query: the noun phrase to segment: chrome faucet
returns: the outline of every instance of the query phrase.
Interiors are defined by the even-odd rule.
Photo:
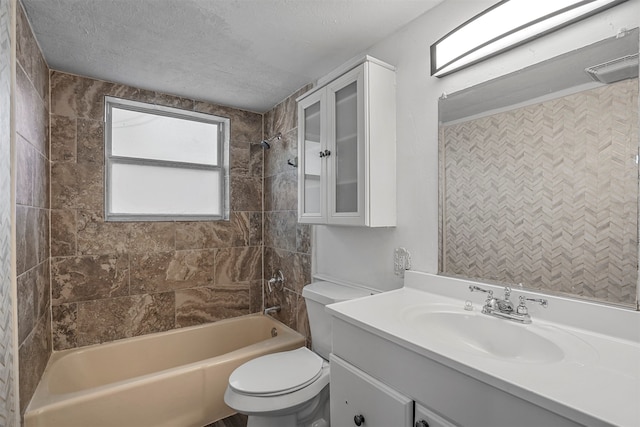
[[[526,306],[526,301],[531,301],[540,303],[545,308],[549,305],[546,299],[527,298],[523,296],[519,296],[519,305],[515,308],[510,299],[511,291],[510,287],[504,287],[504,298],[498,298],[493,296],[493,290],[487,290],[471,284],[468,289],[472,292],[477,291],[483,292],[488,294],[481,313],[526,324],[528,324],[532,321]]]
[[[276,305],[271,307],[265,308],[264,313],[266,315],[275,314],[273,313],[278,313],[281,311],[281,307],[280,305]]]

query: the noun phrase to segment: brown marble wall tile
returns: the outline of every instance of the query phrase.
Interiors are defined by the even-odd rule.
[[[77,213],[77,228],[74,232],[77,244],[77,254],[82,255],[99,255],[106,254],[123,253],[127,251],[131,228],[131,223],[119,222],[104,222],[102,212],[78,210]]]
[[[298,199],[297,194],[297,172],[294,168],[293,170],[281,173],[271,176],[265,178],[265,211],[283,211],[285,210],[296,211]]]
[[[104,137],[103,133],[104,125],[102,119],[101,121],[78,118],[77,123],[77,163],[86,163],[100,165],[104,164]]]
[[[287,164],[287,160],[297,158],[297,107],[295,99],[311,87],[307,86],[292,95],[265,114],[265,134],[270,135],[280,131],[283,136],[282,140],[265,153],[264,164],[264,192],[265,206],[264,219],[264,279],[268,280],[277,269],[282,270],[285,277],[284,289],[280,291],[275,290],[270,293],[265,289],[265,306],[278,304],[282,306],[282,311],[275,316],[307,337],[307,345],[311,344],[305,303],[301,293],[303,287],[311,281],[311,226],[297,223],[297,169]]]
[[[50,111],[52,115],[73,118],[77,117],[76,111],[77,111],[76,93],[80,90],[79,85],[83,78],[78,76],[56,71],[51,71],[50,76],[51,104]]]
[[[252,212],[248,214],[249,218],[249,246],[261,246],[263,243],[263,212]]]
[[[201,287],[176,291],[176,323],[178,327],[190,326],[249,314],[250,310],[250,285],[238,283],[233,285],[212,288],[210,287]]]
[[[80,80],[80,85],[76,93],[76,102],[77,108],[75,112],[77,117],[98,121],[103,119],[104,115],[104,95],[114,95],[120,91],[120,85],[104,81],[85,78]],[[127,98],[132,99],[133,97],[131,92],[138,93],[137,89],[132,91],[127,87],[124,91],[128,94]]]
[[[296,251],[297,215],[296,211],[279,211],[277,212],[265,212],[265,246],[268,246],[292,251]]]
[[[312,231],[311,225],[307,224],[302,224],[298,223],[296,229],[296,251],[302,253],[307,254],[311,254],[312,243],[311,239]]]
[[[53,163],[51,170],[51,204],[53,209],[81,209],[97,211],[102,211],[104,203],[103,196],[103,169],[102,165],[73,163]]]
[[[56,115],[50,115],[51,158],[52,162],[76,162],[77,158],[77,128],[76,119],[64,116]]]
[[[43,209],[37,208],[35,209],[36,221],[36,248],[37,264],[41,263],[49,259],[50,255],[50,244],[49,246],[50,238],[50,209]]]
[[[229,158],[230,156],[230,164],[229,169],[231,174],[250,175],[250,166],[251,168],[250,157],[251,154],[250,149],[250,143],[246,142],[236,143],[231,144],[230,149]]]
[[[195,101],[191,99],[160,93],[156,93],[154,99],[154,103],[157,105],[167,106],[187,110],[194,110]]]
[[[35,163],[34,170],[35,168],[33,195],[33,205],[44,209],[48,209],[50,205],[50,163],[48,159],[40,153],[36,152],[35,155]]]
[[[35,38],[32,34],[31,29],[26,15],[20,2],[16,16],[16,57],[17,61],[24,70],[26,74],[33,83],[34,87],[42,100],[48,98],[48,67],[41,54]]]
[[[19,347],[19,374],[20,382],[19,386],[20,404],[20,411],[23,413],[33,394],[43,372],[51,353],[51,337],[50,333],[51,327],[50,316],[42,316],[38,321],[33,331]]]
[[[19,134],[16,139],[16,161],[15,165],[16,169],[16,204],[33,206],[35,173],[36,164],[35,160],[36,154],[36,150],[22,137]]]
[[[261,277],[262,257],[262,251],[260,247],[243,247],[239,248],[229,248],[219,249],[216,255],[215,266],[215,285],[230,284],[241,282],[248,282],[252,280],[256,280]]]
[[[50,76],[50,82],[52,95],[51,100],[51,110],[53,114],[77,118],[84,118],[98,121],[102,120],[104,112],[104,95],[152,103],[156,100],[156,93],[119,84],[53,71]]]
[[[262,211],[262,179],[246,175],[231,175],[231,209],[234,211]]]
[[[32,268],[38,264],[38,247],[39,243],[38,216],[38,208],[17,205],[16,208],[16,215],[15,219],[16,229],[16,254],[17,274],[19,275]]]
[[[78,305],[77,303],[72,303],[70,304],[64,304],[51,307],[52,311],[52,326],[53,348],[57,350],[62,350],[78,347],[77,327]]]
[[[297,129],[293,128],[286,133],[282,133],[282,139],[278,142],[273,144],[266,154],[264,164],[265,171],[264,172],[265,177],[270,177],[282,173],[297,173],[297,169],[288,164],[288,160],[294,161],[298,155],[297,138]]]
[[[19,2],[16,12],[16,83],[15,116],[16,164],[16,205],[15,215],[16,235],[17,297],[16,306],[18,318],[19,395],[21,414],[29,402],[52,351],[51,336],[49,257],[50,253],[50,218],[49,101],[49,71],[33,34],[22,6]]]
[[[51,305],[51,297],[50,262],[50,257],[47,260],[36,267],[35,299],[35,315],[37,319],[44,315],[48,315]]]
[[[22,343],[33,330],[35,320],[35,294],[34,294],[36,279],[36,269],[35,267],[27,271],[17,277],[17,305],[18,327],[18,342]]]
[[[55,257],[76,255],[77,246],[76,241],[77,237],[76,210],[51,210],[51,256]]]
[[[285,282],[284,287],[295,292],[302,293],[302,288],[311,281],[311,256],[308,254],[302,254],[280,249],[272,248],[273,247],[265,247],[264,274],[264,279],[269,280],[277,270],[281,270],[285,278]]]
[[[172,222],[131,222],[129,229],[130,229],[129,240],[127,246],[127,251],[135,253],[148,253],[169,251],[175,249],[176,245],[176,225]]]
[[[173,329],[175,325],[175,296],[173,292],[165,292],[167,293],[136,295],[118,298],[91,301],[78,304],[77,325],[77,343],[81,346],[99,343]]]
[[[259,143],[249,143],[249,168],[248,172],[250,176],[257,177],[263,177],[264,150]]]
[[[129,258],[125,255],[103,255],[99,256],[90,256],[53,258],[51,265],[52,293],[52,304],[57,305],[67,303],[123,296],[129,294]]]
[[[16,67],[16,85],[15,120],[16,132],[32,144],[38,151],[44,155],[48,155],[48,116],[45,102],[39,95],[24,72],[20,67]]]
[[[39,319],[43,316],[48,315],[50,300],[49,262],[48,260],[21,274],[17,279],[17,295],[18,333],[19,343],[22,343],[32,331]]]
[[[250,289],[249,288],[250,294],[249,310],[251,313],[262,312],[264,308],[263,303],[264,294],[263,296],[264,280],[253,280],[249,283]]]
[[[216,250],[190,250],[158,253],[134,254],[131,258],[131,294],[159,292],[203,286],[209,286],[214,285]]]
[[[176,223],[176,249],[180,250],[185,249],[217,248],[221,247],[238,246],[246,246],[250,244],[250,240],[252,236],[252,232],[250,220],[253,213],[245,212],[233,212],[230,216],[230,221],[216,221],[182,222]]]

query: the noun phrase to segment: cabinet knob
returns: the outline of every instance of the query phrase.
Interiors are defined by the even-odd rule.
[[[325,157],[325,155],[323,151],[320,151],[319,153],[319,157],[321,158]]]
[[[364,424],[365,420],[363,415],[359,414],[354,416],[354,422],[356,426],[360,426]]]
[[[325,157],[329,157],[331,155],[331,151],[327,149],[324,150],[324,155]]]
[[[427,421],[423,420],[420,420],[415,422],[415,427],[429,427],[429,423]]]

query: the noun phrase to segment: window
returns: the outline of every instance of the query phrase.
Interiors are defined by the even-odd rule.
[[[229,119],[206,114],[109,97],[105,97],[105,219],[109,221],[136,221],[211,220],[228,218],[228,173]]]

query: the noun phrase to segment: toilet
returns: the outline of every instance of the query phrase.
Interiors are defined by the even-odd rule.
[[[313,351],[304,348],[266,355],[247,362],[232,372],[224,397],[225,403],[236,411],[248,415],[248,427],[330,427],[329,400],[329,355],[331,351],[331,316],[325,312],[325,306],[332,303],[363,297],[372,294],[369,290],[322,281],[312,283],[304,287],[302,295],[305,299],[309,318]]]

